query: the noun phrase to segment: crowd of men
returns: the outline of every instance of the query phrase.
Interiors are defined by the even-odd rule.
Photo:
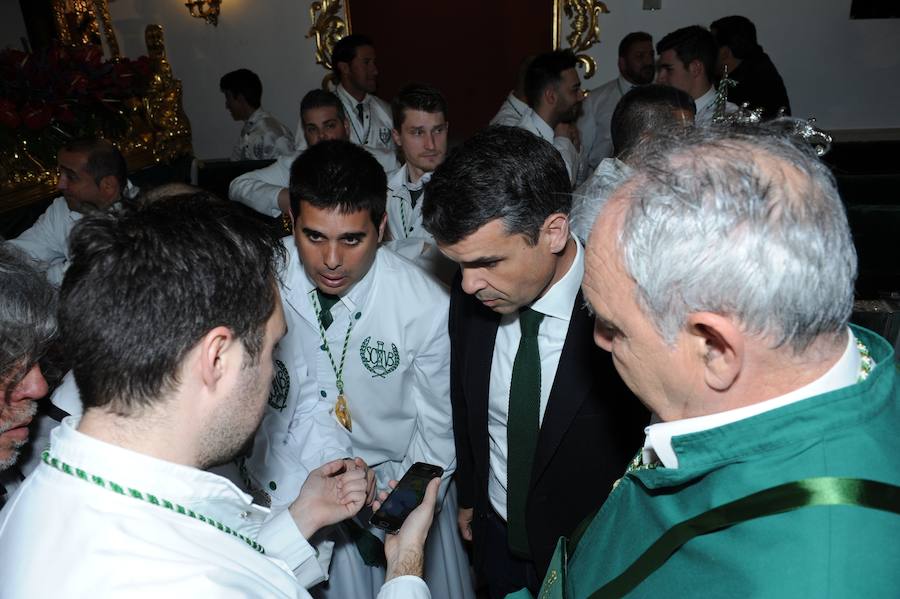
[[[235,158],[277,158],[270,166],[235,178],[225,200],[180,182],[141,192],[127,180],[126,162],[109,141],[73,141],[59,150],[60,197],[20,238],[0,244],[0,596],[230,596],[352,598],[475,598],[477,585],[488,597],[750,596],[769,597],[890,595],[900,582],[900,468],[895,462],[900,392],[891,344],[850,323],[857,258],[834,179],[812,149],[781,126],[725,126],[712,122],[716,80],[725,71],[738,82],[733,97],[776,116],[790,110],[782,81],[744,16],[673,31],[656,43],[643,31],[626,35],[619,47],[618,76],[584,97],[573,53],[558,50],[523,60],[517,82],[490,125],[448,153],[449,109],[441,92],[429,85],[410,83],[389,104],[377,97],[376,46],[364,35],[345,36],[334,48],[335,91],[312,90],[302,98],[296,139],[261,108],[261,81],[244,68],[220,81],[230,112],[245,123]],[[418,461],[443,469],[395,535],[368,524],[396,482]],[[52,346],[72,371],[49,386],[40,364]],[[293,233],[288,237],[266,217],[289,215]]]

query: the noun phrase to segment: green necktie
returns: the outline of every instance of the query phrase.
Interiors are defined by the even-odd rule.
[[[331,310],[336,303],[341,299],[338,296],[325,293],[318,289],[316,289],[321,310],[319,315],[322,326],[326,331],[334,321],[332,313],[331,315]]]
[[[526,307],[519,314],[521,336],[513,367],[510,389],[507,431],[508,450],[507,471],[507,510],[508,540],[511,551],[520,557],[530,558],[530,552],[525,524],[526,505],[534,456],[539,430],[539,420],[541,385],[541,368],[537,334],[544,315]]]

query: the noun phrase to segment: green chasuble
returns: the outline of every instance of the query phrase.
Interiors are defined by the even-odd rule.
[[[854,334],[867,346],[876,365],[867,379],[855,385],[806,399],[722,427],[674,437],[672,441],[680,467],[636,470],[625,474],[586,529],[573,554],[567,554],[565,539],[561,539],[538,597],[584,599],[624,571],[663,534],[677,524],[722,505],[763,490],[802,479],[832,477],[866,479],[900,486],[900,391],[894,354],[888,343],[870,331],[853,327]],[[827,597],[900,597],[900,514],[850,505],[806,507],[785,513],[764,516],[690,539],[631,591],[626,597],[739,597],[768,598]],[[526,591],[509,597],[528,597]]]

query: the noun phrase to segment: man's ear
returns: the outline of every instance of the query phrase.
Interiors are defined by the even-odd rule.
[[[557,99],[558,93],[557,86],[553,85],[547,85],[542,93],[543,103],[549,106],[555,106]]]
[[[695,59],[690,62],[688,66],[688,70],[692,78],[698,78],[704,71],[704,67],[703,63],[699,60]],[[709,79],[712,80],[712,74],[707,74]]]
[[[402,147],[399,131],[396,128],[392,128],[391,131],[392,138],[394,143],[397,147]]]
[[[377,228],[378,230],[378,242],[380,243],[383,241],[385,233],[387,222],[387,213],[385,212],[382,217],[380,223]]]
[[[625,59],[624,57],[619,57],[617,63],[620,74],[625,72],[626,68],[626,64]]]
[[[345,81],[349,75],[350,71],[350,66],[348,62],[340,62],[336,65],[342,81]]]
[[[546,218],[541,229],[541,236],[548,244],[552,253],[557,254],[564,250],[569,239],[569,226],[568,215],[561,213],[553,213]]]
[[[112,175],[106,175],[99,181],[98,188],[105,204],[111,204],[120,196],[120,184],[118,178]]]
[[[242,367],[243,352],[241,344],[228,327],[219,326],[212,329],[203,336],[199,343],[198,368],[197,373],[201,379],[203,386],[210,390],[215,390],[226,376],[230,369]]]
[[[689,315],[687,319],[687,331],[691,335],[697,354],[704,364],[704,379],[707,386],[716,391],[726,391],[735,383],[744,365],[745,355],[744,335],[738,326],[730,318],[710,312],[697,312]]]

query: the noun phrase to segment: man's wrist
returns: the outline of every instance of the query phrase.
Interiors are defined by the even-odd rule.
[[[385,582],[400,576],[410,575],[419,577],[423,577],[424,567],[424,551],[422,547],[416,548],[403,548],[399,550],[395,558],[388,560]]]

